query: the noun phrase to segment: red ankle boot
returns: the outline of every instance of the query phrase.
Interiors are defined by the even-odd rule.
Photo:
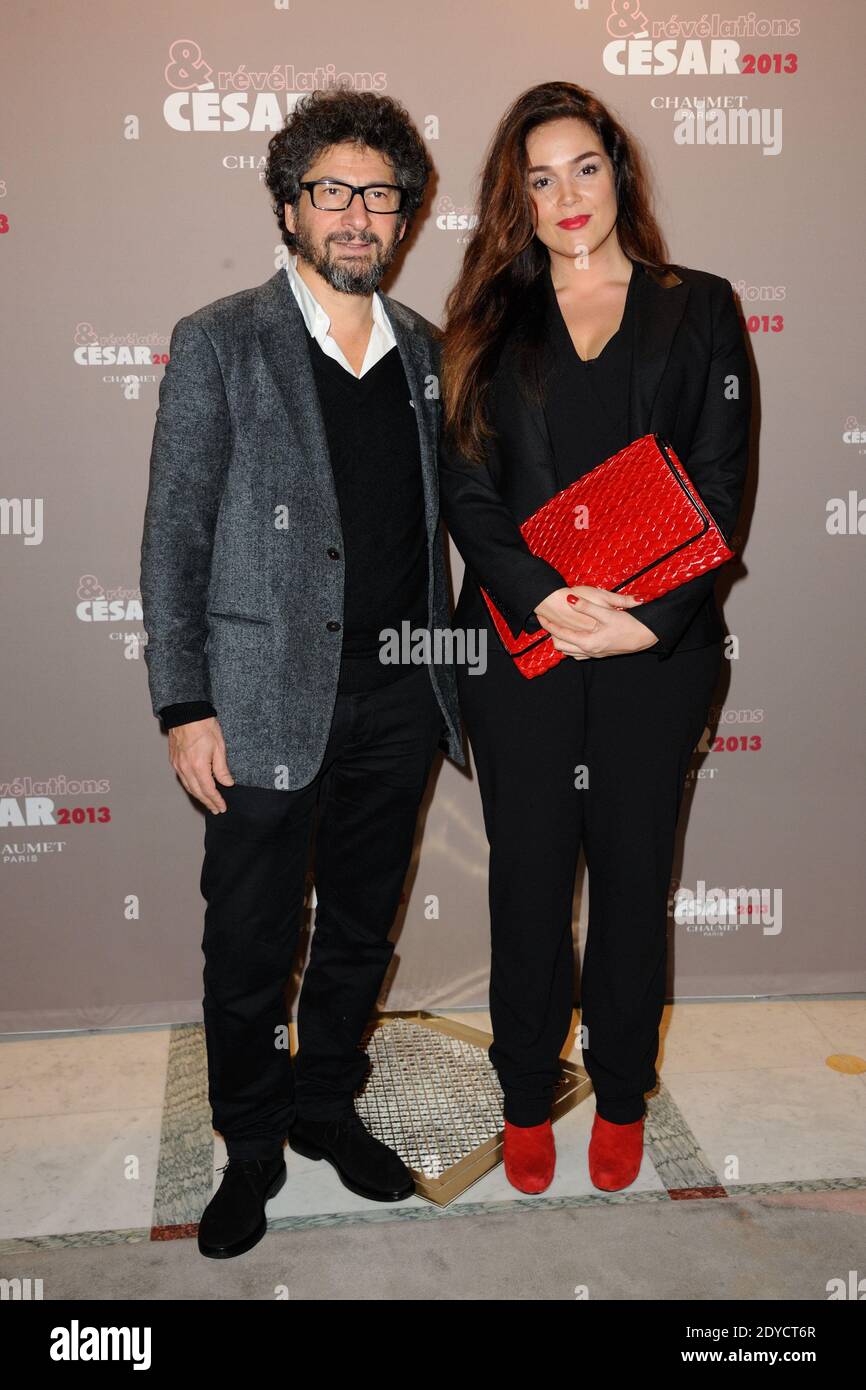
[[[503,1156],[506,1175],[510,1184],[519,1190],[528,1193],[539,1193],[548,1187],[553,1179],[555,1166],[555,1147],[551,1119],[540,1124],[528,1127],[515,1126],[505,1119]]]
[[[630,1123],[620,1124],[607,1121],[596,1113],[592,1129],[588,1153],[590,1178],[594,1186],[605,1191],[616,1191],[628,1186],[635,1180],[641,1165],[643,1146],[644,1117]]]

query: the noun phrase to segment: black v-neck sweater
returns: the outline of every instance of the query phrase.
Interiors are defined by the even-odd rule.
[[[359,379],[324,351],[308,333],[311,360],[324,422],[343,529],[345,576],[342,662],[337,690],[349,693],[375,688],[412,673],[413,666],[381,663],[382,629],[395,629],[399,635],[405,619],[412,629],[428,627],[428,581],[427,536],[417,420],[399,350],[395,345]]]

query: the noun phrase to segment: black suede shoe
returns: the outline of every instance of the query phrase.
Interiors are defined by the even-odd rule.
[[[376,1201],[400,1201],[414,1195],[415,1187],[410,1171],[393,1150],[369,1133],[355,1110],[345,1116],[333,1121],[319,1121],[298,1117],[289,1130],[288,1141],[292,1150],[308,1158],[317,1160],[323,1158],[332,1164],[344,1186],[358,1195]]]
[[[270,1159],[230,1159],[223,1169],[224,1176],[218,1189],[205,1209],[198,1227],[198,1247],[201,1254],[213,1258],[230,1258],[246,1252],[259,1242],[266,1232],[265,1203],[281,1189],[286,1179],[285,1161],[281,1147]]]

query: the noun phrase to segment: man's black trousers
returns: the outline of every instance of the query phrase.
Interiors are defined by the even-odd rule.
[[[331,1120],[351,1110],[353,1094],[367,1074],[367,1057],[359,1046],[395,947],[389,939],[410,861],[418,811],[444,722],[425,664],[374,691],[337,695],[333,721],[321,768],[307,787],[291,791],[218,783],[227,811],[206,814],[201,891],[206,900],[204,935],[204,1018],[213,1124],[222,1135],[230,1158],[264,1157],[281,1145],[295,1116]],[[288,1045],[285,989],[292,974],[298,947],[310,838],[314,825],[317,910],[310,955],[297,1006],[299,1049],[293,1065]]]

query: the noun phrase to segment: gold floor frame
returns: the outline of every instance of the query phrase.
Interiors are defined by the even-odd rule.
[[[355,1106],[371,1133],[397,1151],[412,1173],[418,1195],[440,1207],[447,1206],[501,1161],[504,1131],[500,1086],[486,1051],[494,1039],[486,1032],[422,1010],[381,1014],[365,1034],[364,1044],[371,1058],[371,1071],[355,1098]],[[554,1094],[551,1117],[554,1122],[592,1093],[592,1084],[584,1068],[563,1059],[561,1080]],[[442,1036],[468,1046],[449,1050],[438,1045]],[[470,1101],[465,1116],[454,1113],[454,1095],[462,1106]],[[442,1150],[461,1154],[456,1159],[443,1156]],[[426,1150],[426,1162],[419,1162],[419,1149]]]

